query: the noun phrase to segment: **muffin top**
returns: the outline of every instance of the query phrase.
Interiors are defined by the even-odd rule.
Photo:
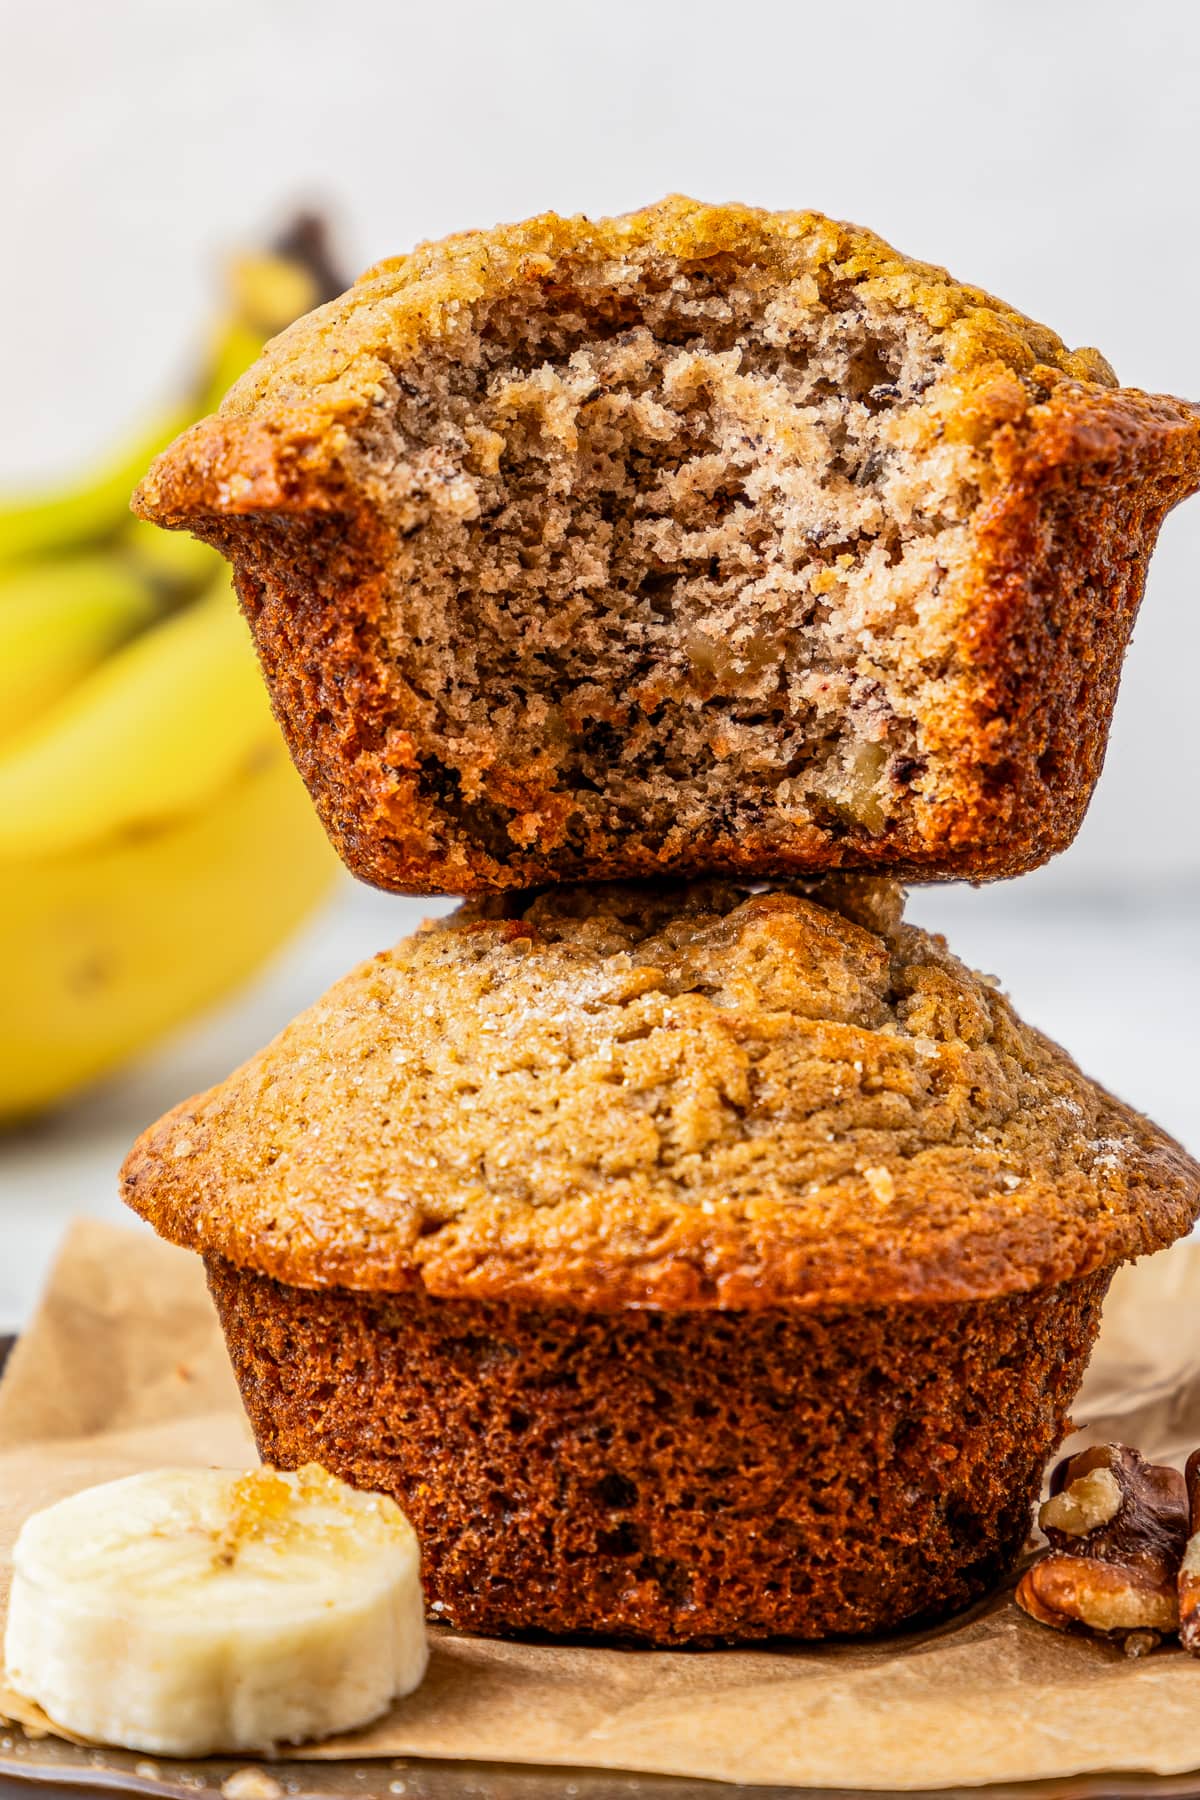
[[[758,891],[724,882],[576,887],[467,905],[358,967],[223,1084],[171,1111],[137,1142],[122,1171],[125,1200],[170,1240],[297,1285],[399,1290],[420,1282],[434,1294],[599,1308],[816,1307],[969,1299],[1055,1282],[1160,1246],[1188,1229],[1200,1205],[1200,1170],[1169,1137],[1087,1080],[1062,1050],[1019,1020],[994,983],[955,960],[941,939],[902,922],[902,891],[889,881],[843,877]]]
[[[413,365],[442,352],[457,363],[469,362],[499,329],[494,310],[515,299],[525,313],[556,304],[576,288],[609,314],[631,297],[664,295],[688,268],[723,271],[758,291],[788,294],[777,328],[786,336],[790,311],[841,304],[851,293],[865,316],[907,315],[922,322],[937,339],[938,360],[958,406],[971,414],[960,429],[979,441],[994,427],[1018,421],[1046,386],[1062,378],[1112,388],[1117,377],[1097,349],[1070,350],[1055,332],[980,289],[957,281],[943,268],[906,257],[868,229],[808,211],[773,211],[736,204],[711,205],[676,195],[628,214],[602,219],[546,213],[518,223],[456,233],[372,266],[347,291],[280,333],[229,392],[218,413],[190,428],[158,459],[134,499],[135,512],[167,525],[192,524],[204,516],[337,509],[339,478],[368,479],[374,460],[372,434],[357,442],[356,430],[380,408],[394,407],[408,392]],[[703,304],[692,324],[703,327]]]

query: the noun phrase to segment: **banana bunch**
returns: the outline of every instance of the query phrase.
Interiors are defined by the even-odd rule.
[[[317,903],[337,867],[272,719],[251,647],[219,555],[184,535],[162,533],[129,515],[128,496],[154,454],[220,397],[274,333],[341,285],[330,271],[318,225],[303,219],[271,252],[241,258],[230,267],[227,309],[209,345],[202,379],[184,403],[166,410],[86,481],[60,491],[0,503],[0,1009],[0,1123],[25,1118],[121,1064],[164,1032],[241,982]]]

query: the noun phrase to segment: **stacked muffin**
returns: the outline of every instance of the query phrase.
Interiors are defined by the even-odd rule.
[[[220,410],[160,458],[138,495],[142,515],[192,530],[229,554],[283,730],[332,837],[355,874],[401,892],[462,892],[470,903],[352,973],[225,1084],[177,1108],[142,1137],[124,1168],[125,1197],[167,1237],[201,1251],[260,1450],[285,1468],[315,1459],[356,1484],[394,1493],[418,1527],[433,1615],[473,1630],[594,1634],[660,1645],[873,1631],[943,1614],[986,1591],[1020,1550],[1044,1463],[1062,1436],[1114,1267],[1185,1232],[1200,1208],[1200,1171],[1166,1135],[1097,1088],[941,942],[903,923],[897,876],[1016,874],[1070,842],[1094,784],[1147,559],[1165,511],[1200,483],[1200,411],[1119,387],[1103,359],[858,231],[819,217],[673,202],[612,222],[557,219],[456,237],[379,268],[275,342]]]

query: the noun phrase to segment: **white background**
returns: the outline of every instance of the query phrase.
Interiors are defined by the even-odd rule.
[[[0,0],[0,190],[4,198],[0,479],[8,483],[82,463],[184,370],[207,314],[219,252],[270,227],[293,200],[324,200],[336,210],[347,257],[356,266],[443,232],[543,210],[621,211],[679,189],[700,197],[819,209],[872,226],[905,251],[946,265],[1055,327],[1069,342],[1098,344],[1127,384],[1200,396],[1200,6],[1195,0],[865,0],[858,4],[708,0],[458,0]],[[1200,1111],[1191,1076],[1200,969],[1193,927],[1200,876],[1200,499],[1168,521],[1128,663],[1103,783],[1077,846],[1048,870],[1006,889],[925,895],[917,914],[948,923],[965,954],[999,971],[1029,1015],[1058,1032],[1087,1067],[1200,1145]],[[62,1213],[80,1205],[111,1207],[113,1161],[139,1126],[186,1088],[217,1077],[351,960],[408,929],[413,908],[346,890],[334,915],[246,1000],[86,1105],[0,1148],[0,1324],[23,1311]]]

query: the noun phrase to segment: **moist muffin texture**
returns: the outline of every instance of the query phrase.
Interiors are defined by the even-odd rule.
[[[973,1299],[1062,1281],[1162,1245],[1189,1227],[1199,1203],[1197,1166],[1161,1131],[1089,1082],[1062,1051],[1018,1019],[998,989],[957,961],[940,940],[902,922],[898,887],[848,876],[813,886],[756,892],[724,882],[567,888],[470,904],[358,967],[224,1084],[172,1110],[134,1146],[123,1171],[125,1198],[167,1238],[291,1283],[595,1308],[823,1307]]]
[[[721,870],[780,875],[854,865],[919,876],[1012,874],[1041,862],[1074,836],[1099,770],[1122,659],[1161,518],[1200,482],[1200,412],[1185,403],[1119,388],[1105,360],[861,230],[819,216],[672,200],[614,221],[544,216],[516,226],[462,234],[372,269],[345,295],[280,336],[212,418],[187,432],[154,466],[134,503],[143,516],[193,530],[230,556],[284,731],[328,829],[355,874],[386,888],[464,893],[583,877]]]
[[[123,1173],[124,1197],[166,1237],[201,1251],[261,1454],[285,1468],[315,1459],[353,1483],[394,1493],[419,1530],[431,1615],[469,1630],[597,1636],[646,1644],[708,1644],[869,1632],[942,1616],[987,1591],[1020,1551],[1045,1462],[1061,1439],[1114,1265],[1186,1231],[1200,1204],[1200,1171],[1164,1134],[1098,1089],[940,941],[903,924],[896,885],[852,876],[759,892],[723,881],[566,889],[470,904],[357,969],[226,1083],[172,1111],[134,1146]]]

